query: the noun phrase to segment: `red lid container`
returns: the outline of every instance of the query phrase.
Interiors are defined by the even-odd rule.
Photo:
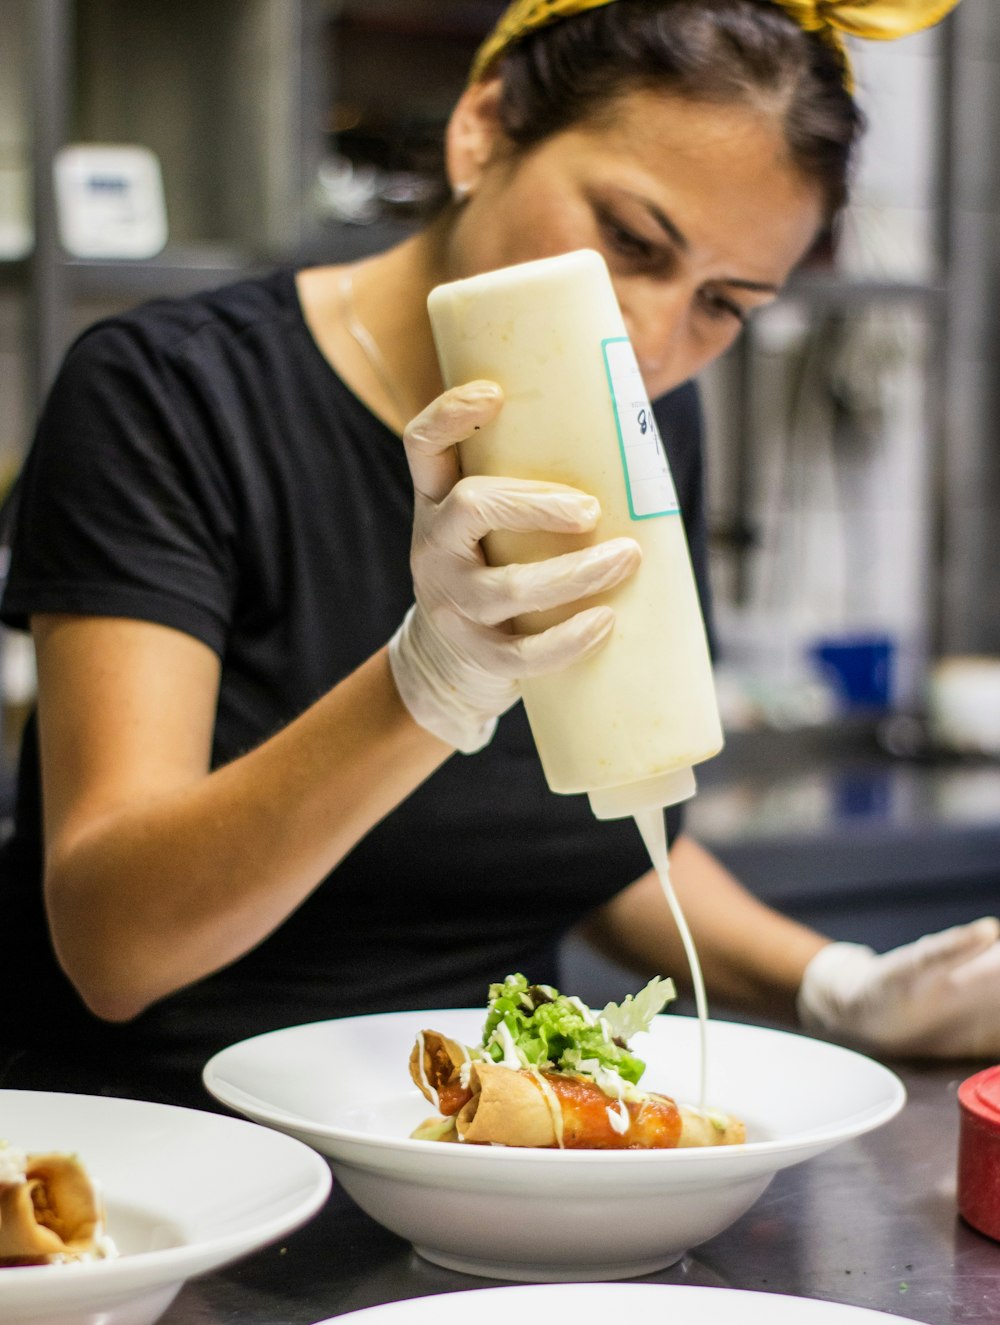
[[[965,1080],[959,1088],[960,1125],[957,1187],[959,1213],[970,1225],[993,1239],[1000,1241],[1000,1065],[983,1070]]]

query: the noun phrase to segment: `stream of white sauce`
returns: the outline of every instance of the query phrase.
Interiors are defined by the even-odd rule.
[[[678,929],[688,962],[694,991],[699,1028],[699,1109],[704,1115],[706,1106],[708,1008],[703,976],[696,948],[684,915],[670,881],[666,833],[663,812],[659,807],[638,812],[634,818],[662,887],[665,897]]]

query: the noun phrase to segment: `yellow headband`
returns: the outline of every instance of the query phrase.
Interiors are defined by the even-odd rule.
[[[878,40],[892,40],[913,34],[937,23],[954,8],[959,0],[772,0],[787,11],[804,31],[818,33],[840,53],[844,63],[845,79],[850,87],[850,68],[843,37],[847,35]],[[534,30],[564,18],[608,5],[614,0],[514,0],[475,55],[470,75],[473,82],[483,77],[509,47]]]

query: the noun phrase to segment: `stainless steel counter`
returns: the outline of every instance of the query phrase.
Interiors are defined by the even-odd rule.
[[[956,1215],[957,1084],[983,1063],[940,1066],[895,1066],[907,1085],[910,1100],[900,1115],[882,1129],[778,1175],[756,1205],[733,1227],[646,1282],[723,1286],[840,1301],[935,1325],[996,1325],[1000,1320],[1000,1246],[967,1227]],[[185,1287],[163,1319],[164,1325],[306,1325],[379,1303],[430,1294],[494,1286],[496,1281],[468,1277],[422,1262],[403,1241],[374,1224],[336,1186],[328,1204],[310,1223],[283,1242]]]

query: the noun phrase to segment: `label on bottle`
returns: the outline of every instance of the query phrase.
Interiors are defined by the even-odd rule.
[[[630,340],[626,337],[602,340],[606,370],[614,408],[631,518],[636,520],[678,513],[679,507],[676,492],[654,415]]]

